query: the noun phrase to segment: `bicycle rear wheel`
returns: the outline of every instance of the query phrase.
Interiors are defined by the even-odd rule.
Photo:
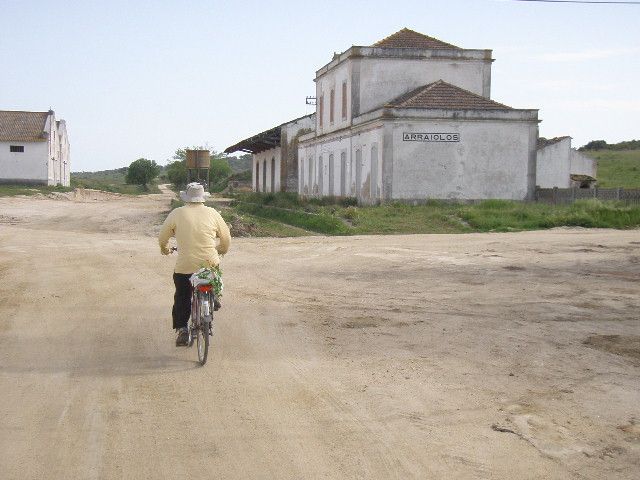
[[[207,360],[209,345],[210,341],[209,336],[209,324],[204,319],[206,308],[203,308],[203,303],[209,301],[205,295],[198,295],[199,297],[198,322],[196,333],[196,339],[198,355],[198,358],[201,365],[205,364]]]

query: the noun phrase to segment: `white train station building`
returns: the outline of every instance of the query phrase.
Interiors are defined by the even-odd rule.
[[[494,198],[520,200],[533,199],[536,186],[538,123],[538,109],[514,109],[491,99],[491,82],[492,50],[463,49],[408,29],[404,29],[370,46],[354,46],[339,54],[316,72],[316,113],[254,136],[228,148],[226,152],[241,150],[254,153],[254,190],[264,192],[288,190],[310,197],[327,196],[354,197],[363,205],[393,200],[420,201],[431,199],[476,200]]]

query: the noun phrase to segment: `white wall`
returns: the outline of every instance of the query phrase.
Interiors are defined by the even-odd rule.
[[[397,199],[503,199],[524,200],[530,195],[529,178],[530,159],[535,147],[537,123],[511,122],[494,120],[457,122],[449,120],[423,120],[407,122],[394,122],[392,130],[393,154],[392,177],[392,198]],[[404,133],[430,133],[456,133],[460,135],[460,142],[439,142],[405,141]]]
[[[49,184],[49,144],[47,141],[37,142],[29,142],[11,141],[9,142],[0,142],[0,181],[18,181],[26,183],[30,183]],[[10,152],[10,145],[24,146],[24,152]]]
[[[449,60],[432,58],[424,59],[378,58],[372,57],[354,61],[360,62],[359,73],[359,114],[366,113],[382,106],[386,103],[414,89],[440,80],[489,98],[490,94],[489,90],[485,88],[485,79],[486,71],[490,72],[491,64],[480,60]]]
[[[253,164],[252,185],[253,191],[266,192],[276,192],[280,191],[280,186],[281,148],[277,147],[272,149],[268,150],[252,155]],[[259,171],[259,178],[258,187],[256,191],[256,172]],[[266,163],[266,178],[264,173],[265,169],[265,161]],[[273,168],[275,165],[275,171]]]
[[[579,175],[588,175],[594,178],[597,178],[597,160],[594,159],[574,149],[570,149],[570,174]]]
[[[362,204],[377,203],[382,197],[382,149],[383,128],[381,124],[373,127],[357,130],[350,135],[327,137],[319,141],[310,141],[304,142],[300,145],[298,158],[299,164],[299,191],[302,196],[330,196],[357,197]],[[377,152],[377,167],[374,174],[371,169],[372,151]],[[344,158],[344,169],[342,164]]]
[[[570,180],[570,164],[571,138],[567,137],[555,143],[546,146],[537,150],[536,185],[541,188],[551,188],[555,187],[562,188],[570,188]]]
[[[351,117],[351,79],[350,71],[352,63],[351,60],[338,65],[337,67],[329,71],[316,81],[316,123],[315,127],[318,135],[332,132],[349,126]],[[347,99],[346,112],[346,119],[342,115],[342,101],[343,95],[342,86],[345,81],[347,85],[346,94]],[[330,114],[330,101],[332,88],[335,92],[334,107],[334,121],[331,123]],[[324,100],[324,106],[322,120],[322,126],[320,122],[320,105],[322,97]]]

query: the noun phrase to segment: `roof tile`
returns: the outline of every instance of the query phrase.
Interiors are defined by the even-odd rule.
[[[45,125],[49,112],[2,111],[0,111],[0,141],[41,141],[46,140],[46,135],[44,131]]]
[[[436,49],[459,49],[461,48],[415,31],[403,27],[403,29],[379,41],[372,45],[373,47],[396,48],[413,48]]]
[[[448,109],[455,110],[511,110],[512,108],[443,81],[439,81],[420,87],[389,102],[388,106],[398,108]]]

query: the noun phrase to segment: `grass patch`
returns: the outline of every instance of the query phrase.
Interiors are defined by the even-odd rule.
[[[627,188],[640,188],[640,150],[623,150],[619,151],[609,150],[601,150],[597,151],[589,151],[587,154],[598,161],[598,168],[597,172],[598,186],[602,188],[614,188],[618,187]]]
[[[238,212],[265,219],[271,220],[313,232],[329,235],[342,235],[350,233],[349,228],[346,223],[336,216],[325,212],[312,213],[299,209],[288,209],[266,205],[259,205],[242,202],[235,202],[233,208]]]
[[[111,179],[93,178],[77,178],[72,175],[71,182],[71,186],[75,188],[86,188],[115,193],[126,194],[139,195],[157,193],[161,193],[156,183],[148,185],[146,189],[140,185],[126,184],[122,178],[122,182],[116,180],[114,183]]]
[[[298,198],[295,194],[279,194],[271,195],[241,194],[228,206],[219,207],[224,218],[233,225],[232,234],[236,236],[265,236],[284,237],[314,234],[335,235],[470,233],[472,232],[503,232],[548,229],[553,227],[572,226],[595,228],[630,229],[640,227],[640,206],[627,206],[620,202],[605,202],[593,199],[581,200],[569,205],[556,205],[499,200],[488,200],[473,204],[460,204],[434,200],[415,206],[398,202],[379,206],[359,207],[338,201],[313,202]],[[172,200],[172,209],[184,204],[178,200]]]
[[[494,201],[482,202],[477,205],[461,207],[460,216],[475,230],[480,232],[495,231],[501,232],[545,229],[564,226],[578,226],[588,228],[612,228],[619,229],[636,228],[640,226],[640,206],[627,206],[614,202],[603,202],[598,200],[590,199],[577,201],[570,205],[551,205],[539,203],[498,202]]]
[[[73,190],[73,188],[60,186],[26,185],[4,185],[0,184],[0,196],[30,195],[41,194],[48,194],[54,192],[68,192]]]

